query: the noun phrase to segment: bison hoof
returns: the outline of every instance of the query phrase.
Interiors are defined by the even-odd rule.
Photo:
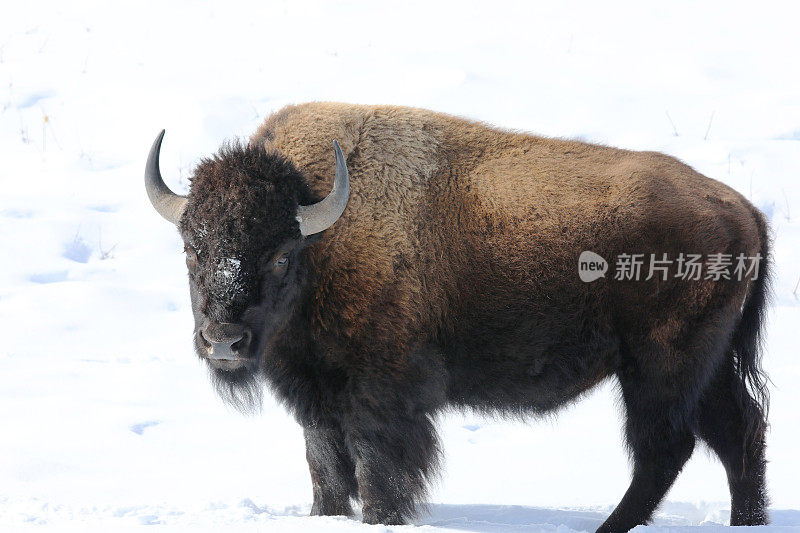
[[[394,511],[386,511],[372,507],[364,506],[363,511],[363,522],[367,524],[401,525],[407,524],[401,513]]]
[[[350,504],[349,501],[343,502],[316,502],[316,500],[312,506],[310,516],[345,516],[352,517],[354,513]]]

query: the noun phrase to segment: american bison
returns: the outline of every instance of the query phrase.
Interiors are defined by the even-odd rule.
[[[759,353],[768,294],[769,232],[764,216],[740,194],[669,156],[516,133],[435,112],[404,107],[311,103],[287,107],[269,117],[248,142],[230,142],[195,167],[188,196],[175,195],[162,181],[158,162],[163,133],[154,142],[146,167],[145,186],[156,211],[178,227],[185,244],[197,355],[206,361],[220,396],[244,411],[258,407],[265,384],[303,426],[313,489],[312,515],[352,515],[351,499],[360,500],[366,523],[400,524],[412,517],[436,468],[439,447],[432,417],[449,406],[517,416],[549,414],[606,379],[617,379],[626,415],[625,434],[633,466],[631,486],[599,531],[624,531],[648,521],[701,438],[718,456],[727,471],[732,501],[731,524],[762,524],[767,522],[764,449],[768,392]],[[619,268],[587,283],[578,274],[583,253]],[[708,271],[686,276],[688,264],[706,266]],[[735,259],[752,260],[744,278]]]

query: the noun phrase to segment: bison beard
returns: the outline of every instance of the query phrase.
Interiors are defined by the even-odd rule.
[[[210,373],[212,384],[216,392],[223,401],[244,414],[255,414],[261,410],[264,384],[259,378],[258,373],[247,367],[234,370],[226,370],[211,368]]]
[[[519,417],[552,413],[606,379],[617,379],[626,416],[625,435],[633,467],[631,486],[599,531],[621,532],[647,522],[701,439],[720,458],[730,482],[732,526],[767,523],[764,455],[768,396],[759,353],[769,292],[769,232],[764,216],[739,194],[670,157],[500,131],[480,124],[419,109],[317,103],[288,107],[269,117],[247,145],[231,144],[196,168],[188,198],[172,194],[158,172],[159,136],[148,160],[145,184],[156,211],[179,227],[189,252],[190,287],[197,334],[236,331],[253,333],[236,354],[234,339],[217,339],[206,346],[196,337],[197,354],[208,360],[215,389],[226,402],[247,413],[258,409],[265,384],[303,426],[313,490],[312,515],[352,515],[351,499],[361,500],[365,523],[405,524],[423,505],[427,483],[436,472],[440,453],[433,418],[448,407]],[[757,280],[614,280],[609,276],[586,284],[578,278],[577,258],[587,249],[609,260],[622,253],[762,255]],[[238,291],[231,298],[214,272],[235,258]],[[213,355],[217,343],[242,367],[228,371]],[[335,165],[330,155],[330,139],[337,139]],[[347,191],[351,200],[341,212]]]

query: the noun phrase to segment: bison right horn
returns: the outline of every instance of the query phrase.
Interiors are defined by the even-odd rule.
[[[166,130],[162,130],[154,142],[149,153],[146,165],[145,176],[145,185],[148,196],[155,210],[165,219],[177,225],[185,208],[187,200],[186,196],[182,196],[174,193],[163,181],[160,171],[159,160],[160,150],[165,131]]]
[[[348,203],[350,190],[349,177],[346,163],[338,142],[334,139],[333,144],[335,159],[335,177],[332,190],[322,201],[306,206],[298,206],[296,218],[300,225],[301,235],[307,236],[321,232],[333,225],[343,213]]]

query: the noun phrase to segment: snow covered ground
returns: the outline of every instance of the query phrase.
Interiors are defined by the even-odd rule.
[[[232,2],[182,2],[20,2],[4,5],[0,25],[0,508],[0,529],[14,530],[41,525],[57,531],[115,531],[144,526],[165,531],[387,531],[342,518],[307,518],[311,496],[301,433],[295,423],[269,398],[260,417],[246,418],[225,408],[216,398],[190,345],[191,320],[181,244],[176,231],[152,211],[142,185],[143,160],[157,131],[167,128],[161,168],[173,187],[180,191],[198,158],[215,150],[224,139],[248,135],[266,115],[288,103],[317,100],[415,105],[475,118],[502,126],[632,148],[664,151],[737,188],[768,214],[774,227],[777,274],[766,364],[774,383],[768,456],[773,525],[800,531],[799,385],[800,265],[800,46],[796,25],[800,11],[795,3],[662,2],[657,5],[556,2]],[[555,418],[525,424],[451,413],[440,420],[447,462],[441,480],[432,490],[430,512],[419,517],[420,531],[592,531],[628,487],[628,470],[613,387],[607,384]],[[677,482],[651,528],[727,524],[728,497],[723,468],[700,448]]]

